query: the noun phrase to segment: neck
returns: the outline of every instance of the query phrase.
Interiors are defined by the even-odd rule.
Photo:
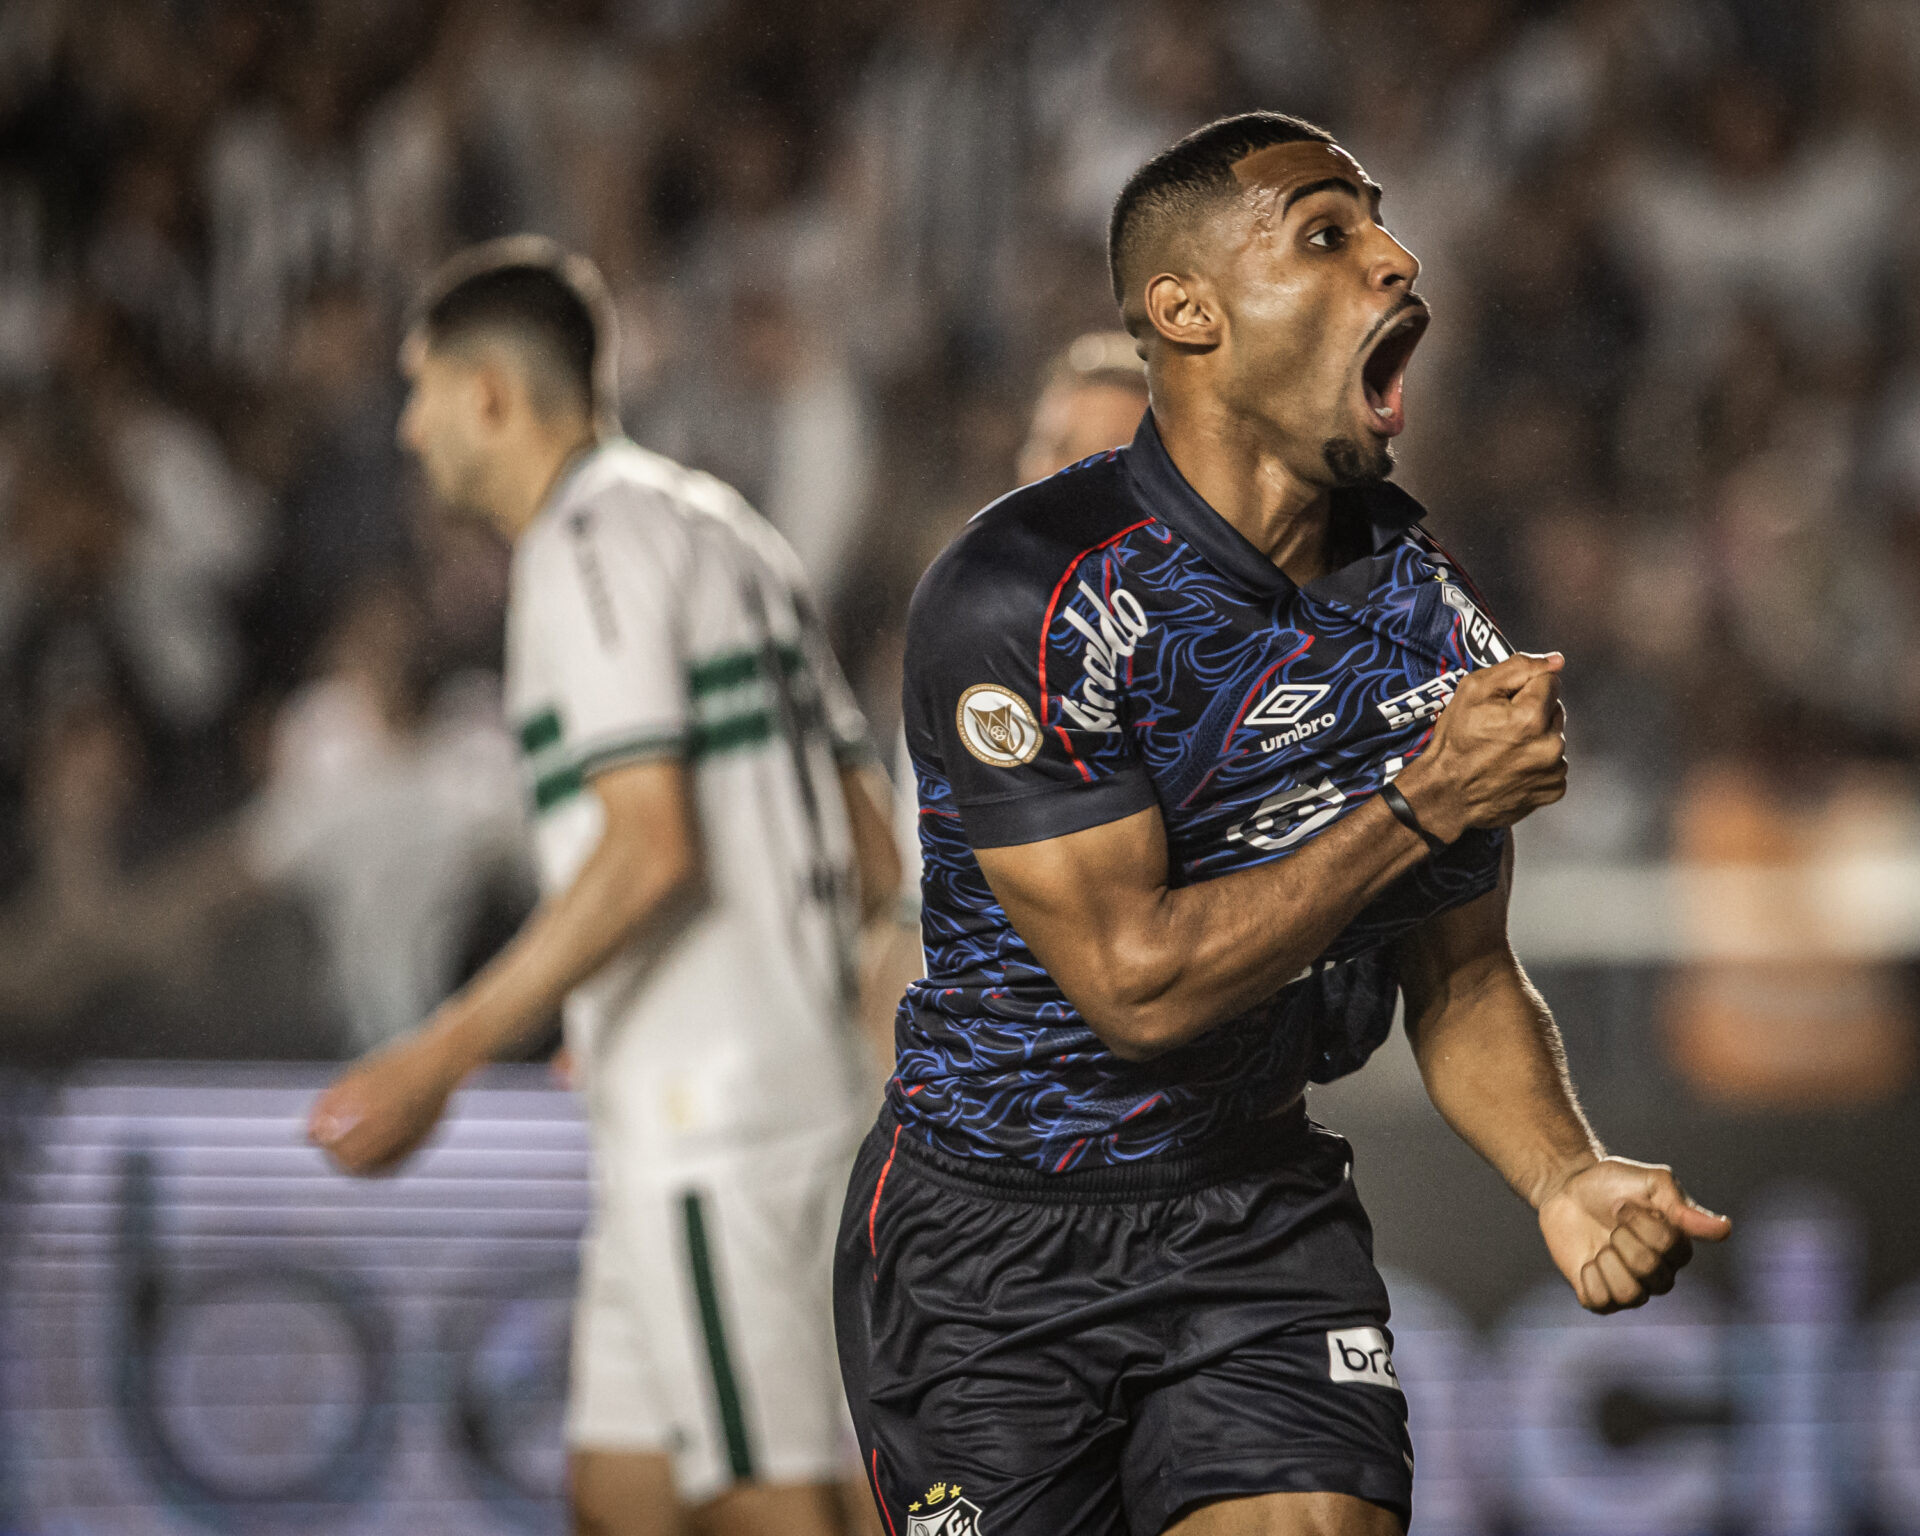
[[[510,539],[517,539],[545,507],[563,477],[578,458],[598,445],[601,436],[590,423],[576,422],[537,427],[504,459],[492,510],[497,523]]]
[[[1156,392],[1153,411],[1161,440],[1177,468],[1203,499],[1298,586],[1315,579],[1330,570],[1329,547],[1331,500],[1328,488],[1302,479],[1268,431],[1231,413],[1217,397]]]

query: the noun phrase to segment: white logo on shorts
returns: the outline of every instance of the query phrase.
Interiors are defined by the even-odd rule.
[[[1370,1384],[1398,1391],[1400,1387],[1387,1340],[1381,1329],[1370,1326],[1328,1331],[1329,1369],[1332,1381]]]

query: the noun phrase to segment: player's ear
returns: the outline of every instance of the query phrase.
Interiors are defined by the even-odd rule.
[[[1211,349],[1220,343],[1222,310],[1212,284],[1201,275],[1165,272],[1154,275],[1146,284],[1144,309],[1149,322],[1162,337],[1178,346],[1202,350]]]
[[[482,425],[489,431],[499,431],[514,413],[516,394],[525,394],[525,384],[497,352],[489,351],[481,355],[473,370],[472,383]]]

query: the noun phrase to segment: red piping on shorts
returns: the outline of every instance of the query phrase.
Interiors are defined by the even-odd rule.
[[[879,1487],[877,1473],[877,1448],[872,1452],[871,1467],[871,1474],[876,1503],[886,1520],[890,1536],[898,1536],[889,1511],[887,1509]]]
[[[869,1228],[870,1252],[877,1260],[877,1241],[875,1232],[878,1206],[897,1151],[897,1145],[901,1127],[896,1125],[890,1148],[889,1155],[878,1179],[869,1214]]]

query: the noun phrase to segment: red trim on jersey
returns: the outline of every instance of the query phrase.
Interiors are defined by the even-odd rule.
[[[877,1459],[878,1453],[877,1447],[872,1451],[871,1468],[871,1475],[876,1503],[886,1520],[890,1536],[897,1536],[897,1532],[880,1490],[877,1471]]]
[[[1089,556],[1112,545],[1133,532],[1155,521],[1154,517],[1147,517],[1075,555],[1063,572],[1051,594],[1040,630],[1038,664],[1039,704],[1040,718],[1044,722],[1047,716],[1047,640],[1054,614],[1064,587],[1082,562]],[[1056,726],[1055,730],[1060,737],[1069,757],[1079,770],[1085,782],[1092,783],[1091,772],[1073,749],[1070,738],[1064,728]]]
[[[888,1157],[878,1179],[869,1214],[870,1253],[877,1259],[877,1241],[875,1232],[877,1212],[884,1186],[894,1161],[901,1127],[896,1125]]]
[[[1070,1163],[1087,1143],[1087,1138],[1081,1138],[1072,1144],[1056,1165],[1055,1172],[1057,1173],[1065,1170]]]

